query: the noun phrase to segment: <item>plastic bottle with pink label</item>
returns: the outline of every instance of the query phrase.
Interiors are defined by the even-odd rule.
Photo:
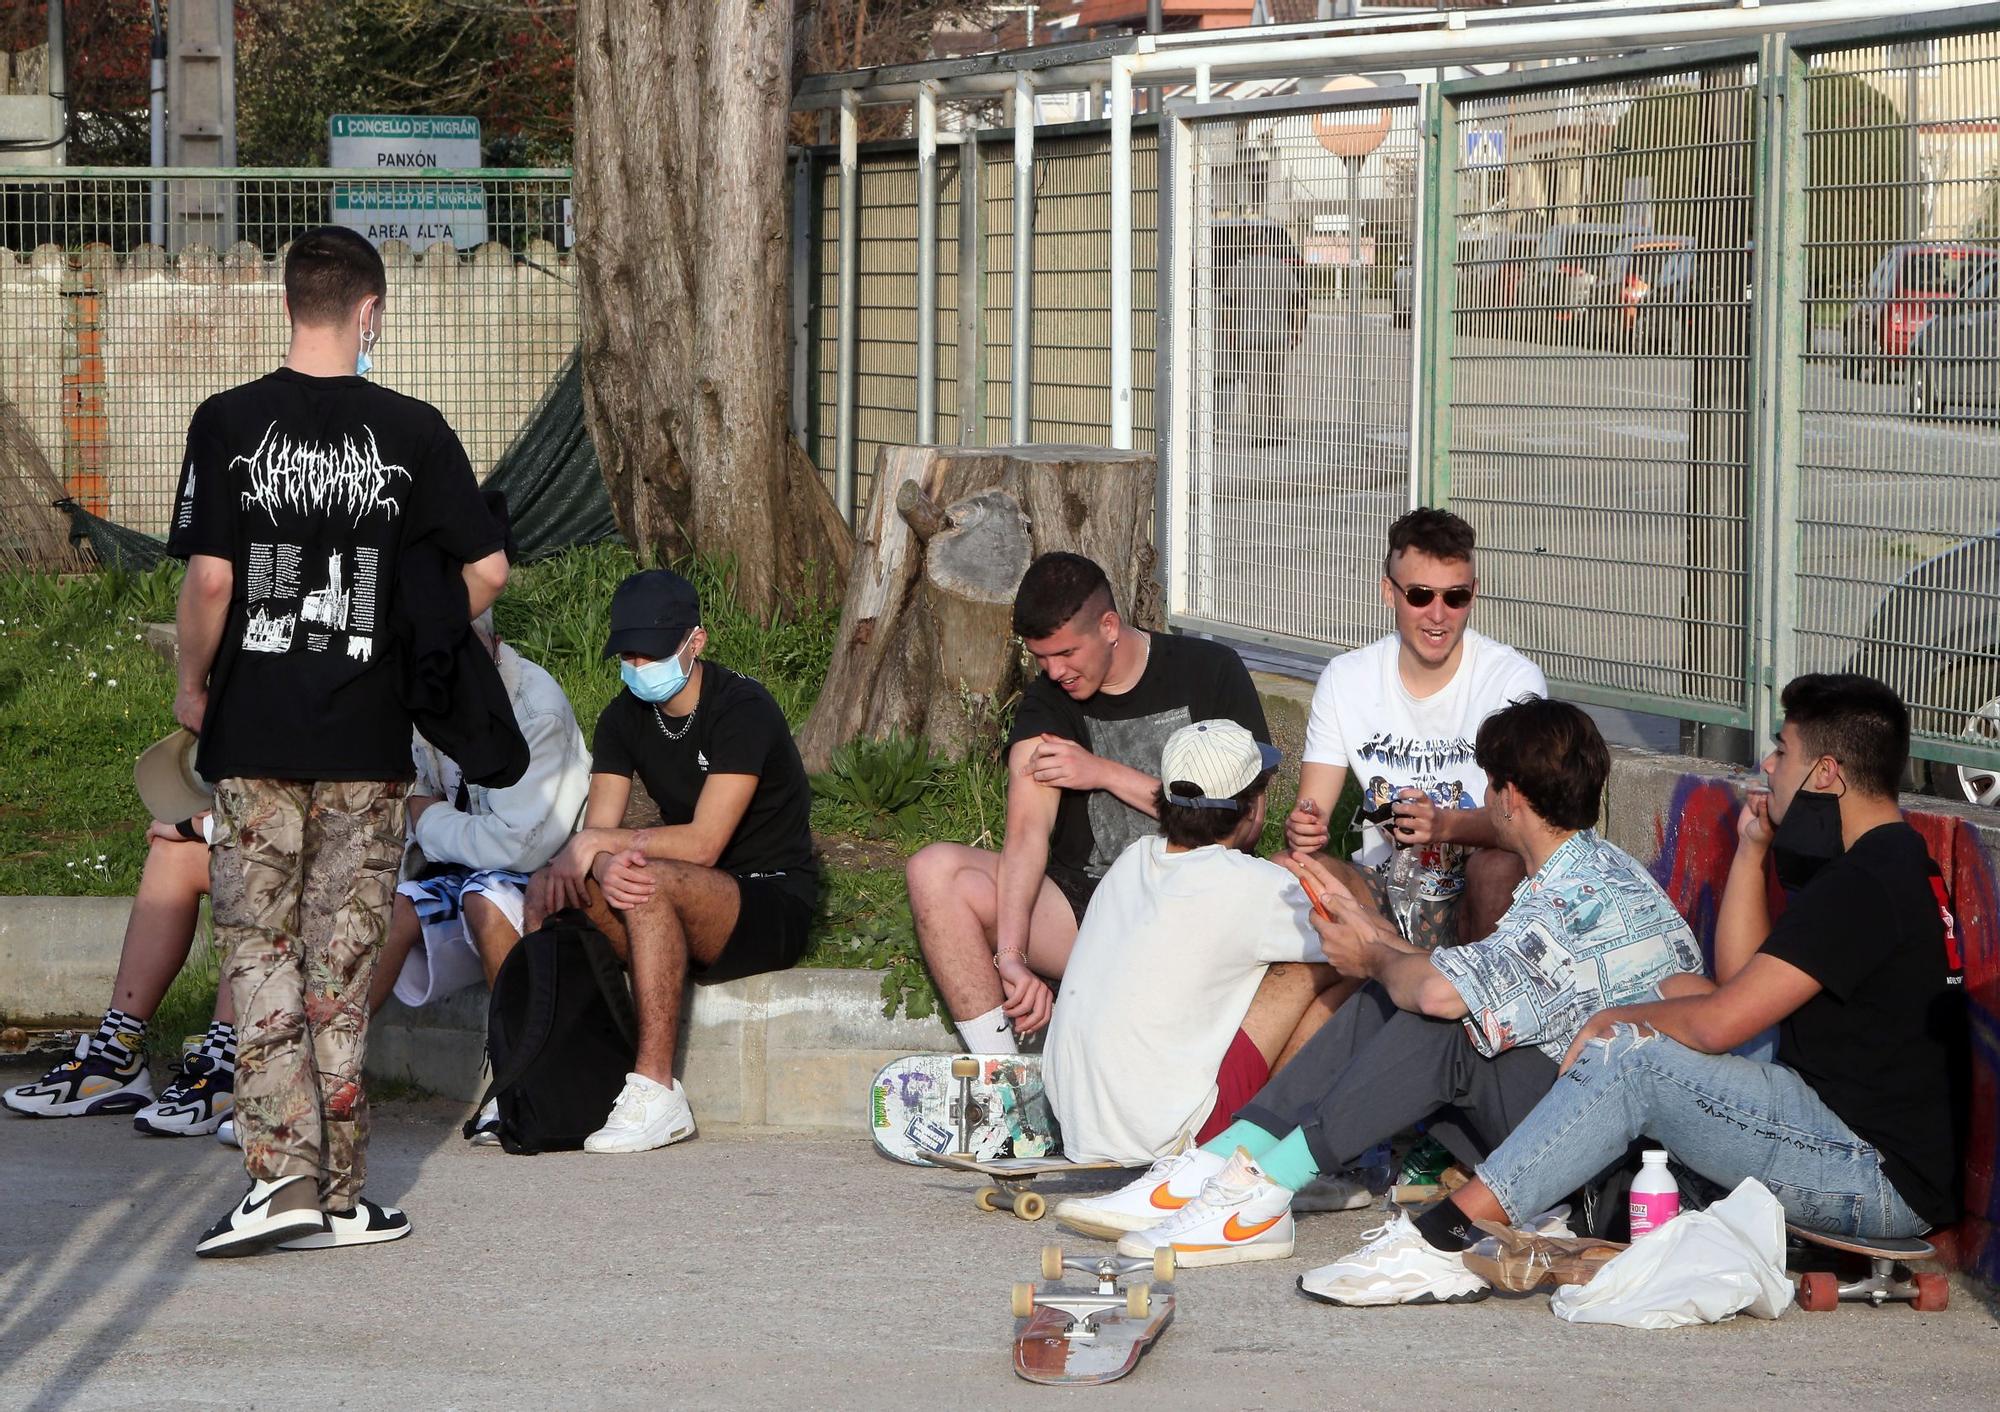
[[[1676,1183],[1667,1166],[1669,1155],[1665,1150],[1652,1149],[1644,1152],[1641,1170],[1630,1185],[1628,1210],[1631,1240],[1635,1241],[1661,1227],[1680,1213],[1680,1194]]]

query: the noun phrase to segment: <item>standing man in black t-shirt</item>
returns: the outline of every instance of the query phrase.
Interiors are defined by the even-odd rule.
[[[1468,1301],[1489,1292],[1459,1256],[1479,1235],[1474,1220],[1521,1221],[1602,1173],[1642,1135],[1664,1144],[1684,1165],[1728,1189],[1753,1176],[1777,1197],[1791,1221],[1840,1236],[1907,1238],[1959,1219],[1970,1066],[1961,956],[1941,876],[1896,803],[1910,740],[1907,709],[1886,685],[1858,675],[1804,675],[1783,690],[1784,724],[1764,765],[1770,793],[1752,794],[1739,819],[1739,844],[1716,920],[1715,980],[1679,975],[1661,984],[1662,1000],[1601,1010],[1576,1036],[1557,1084],[1479,1169],[1479,1179],[1415,1220],[1399,1215],[1381,1239],[1300,1282],[1310,1295],[1339,1305]],[[1731,1052],[1776,1025],[1777,1063],[1761,1063]],[[1775,924],[1768,913],[1766,856],[1792,897]]]
[[[1112,863],[1131,842],[1156,834],[1160,755],[1167,737],[1194,721],[1227,718],[1268,740],[1266,717],[1247,671],[1232,649],[1215,642],[1148,632],[1123,622],[1103,569],[1083,555],[1050,552],[1033,561],[1016,593],[1012,625],[1043,672],[1024,691],[1006,748],[1009,777],[1005,843],[1001,852],[948,843],[930,844],[908,860],[907,881],[922,952],[969,1053],[1013,1053],[1016,1039],[1047,1024],[1054,1000],[1048,981],[1063,973],[1089,897]]]
[[[168,550],[188,564],[178,610],[178,721],[201,736],[196,769],[216,785],[211,876],[215,929],[239,1023],[235,1120],[252,1188],[197,1244],[200,1256],[243,1255],[266,1247],[317,1248],[397,1240],[411,1229],[403,1213],[362,1198],[368,1114],[362,1084],[370,983],[388,925],[405,835],[412,719],[399,690],[401,654],[388,643],[402,557],[422,541],[463,564],[467,619],[491,605],[508,578],[502,532],[486,509],[462,445],[436,409],[367,382],[371,347],[379,334],[387,282],[379,254],[353,231],[324,227],[298,237],[287,252],[283,278],[292,339],[282,368],[203,402],[190,424]]]
[[[605,657],[619,657],[625,689],[606,706],[596,725],[591,783],[583,828],[529,886],[528,927],[558,907],[582,907],[605,933],[630,970],[640,1028],[634,1067],[604,1126],[584,1141],[589,1153],[627,1153],[658,1148],[694,1135],[694,1120],[684,1091],[672,1074],[686,980],[720,981],[792,967],[805,948],[820,881],[809,832],[810,786],[783,711],[762,684],[700,657],[706,643],[696,588],[680,575],[656,568],[629,576],[614,593]],[[622,827],[635,775],[659,810],[659,825],[632,830]]]

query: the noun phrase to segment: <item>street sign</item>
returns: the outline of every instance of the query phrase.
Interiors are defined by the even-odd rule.
[[[1384,108],[1342,107],[1315,113],[1312,118],[1314,133],[1322,148],[1334,155],[1353,160],[1363,159],[1378,148],[1386,138],[1392,122],[1390,111]],[[1331,93],[1373,88],[1373,82],[1359,75],[1343,75],[1327,81],[1320,91]]]
[[[1468,129],[1464,131],[1465,165],[1470,168],[1495,168],[1504,166],[1506,161],[1506,135],[1504,129]]]
[[[487,241],[487,207],[483,185],[469,182],[426,182],[418,179],[426,170],[478,168],[482,161],[480,123],[476,117],[335,114],[329,120],[331,165],[337,168],[367,168],[381,171],[389,181],[335,183],[332,195],[332,223],[358,231],[378,246],[389,240],[401,241],[417,252],[447,239],[459,251]]]

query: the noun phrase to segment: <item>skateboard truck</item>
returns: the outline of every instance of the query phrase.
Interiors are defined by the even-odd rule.
[[[951,1076],[959,1085],[959,1096],[951,1103],[950,1115],[957,1126],[958,1142],[955,1152],[969,1157],[973,1155],[971,1151],[971,1131],[983,1115],[971,1096],[973,1081],[979,1076],[980,1066],[976,1059],[961,1057],[952,1059]]]
[[[1071,1342],[1092,1342],[1098,1338],[1097,1319],[1112,1310],[1134,1319],[1147,1319],[1152,1313],[1152,1284],[1138,1283],[1119,1288],[1119,1279],[1147,1271],[1161,1284],[1169,1283],[1175,1270],[1173,1248],[1161,1246],[1149,1260],[1111,1256],[1088,1259],[1065,1259],[1059,1246],[1042,1247],[1040,1270],[1046,1284],[1040,1288],[1031,1283],[1017,1283],[1012,1290],[1012,1314],[1017,1318],[1029,1318],[1039,1308],[1059,1311],[1069,1319],[1061,1337]],[[1096,1282],[1095,1290],[1075,1290],[1057,1284],[1065,1270],[1086,1274]]]
[[[1824,1312],[1844,1302],[1865,1302],[1878,1309],[1888,1302],[1906,1302],[1919,1312],[1936,1312],[1948,1308],[1949,1284],[1944,1274],[1933,1271],[1912,1272],[1910,1263],[1934,1257],[1934,1248],[1928,1240],[1876,1240],[1860,1237],[1841,1237],[1813,1231],[1788,1222],[1788,1232],[1795,1241],[1868,1260],[1866,1275],[1846,1281],[1834,1270],[1809,1270],[1799,1275],[1797,1293],[1799,1308],[1811,1312]]]

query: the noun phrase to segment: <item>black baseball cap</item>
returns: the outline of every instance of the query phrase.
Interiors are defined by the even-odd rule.
[[[650,569],[628,576],[615,590],[610,607],[610,629],[603,655],[606,659],[628,653],[658,659],[671,656],[682,647],[690,631],[700,623],[699,595],[692,582],[666,569]]]

